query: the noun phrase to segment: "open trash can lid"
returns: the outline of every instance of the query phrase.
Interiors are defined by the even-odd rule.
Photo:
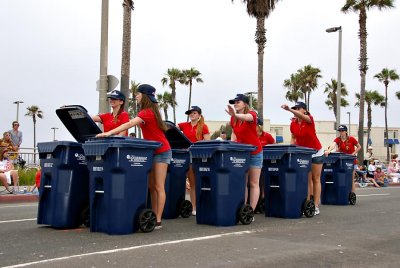
[[[191,145],[192,144],[190,140],[178,129],[174,123],[169,121],[165,121],[166,126],[167,124],[168,129],[165,134],[168,141],[172,149],[188,149]]]
[[[65,106],[60,108],[55,111],[57,115],[70,133],[78,142],[83,143],[88,139],[102,132],[97,125],[88,114],[86,109],[82,106],[78,105],[71,105]]]

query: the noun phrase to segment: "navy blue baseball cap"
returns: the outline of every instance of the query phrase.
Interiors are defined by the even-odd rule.
[[[113,91],[107,93],[107,98],[115,99],[124,101],[125,103],[125,96],[121,91],[117,90],[113,90]]]
[[[186,115],[189,115],[191,112],[196,111],[200,114],[202,114],[202,111],[200,107],[196,106],[191,106],[191,109],[185,112]]]
[[[138,92],[139,92],[148,96],[153,103],[158,103],[158,102],[155,96],[156,89],[152,86],[147,84],[141,84],[138,88]]]
[[[261,125],[262,127],[263,123],[263,120],[261,118],[257,118],[257,125]]]
[[[246,95],[242,94],[237,94],[235,98],[230,100],[229,101],[230,104],[234,104],[236,100],[237,101],[242,101],[246,103],[247,104],[249,104],[249,99]]]
[[[347,130],[347,126],[343,125],[339,125],[338,129],[336,130],[339,131],[346,131],[347,133],[348,128]]]
[[[291,109],[302,108],[306,110],[307,110],[307,105],[303,102],[296,102],[294,106],[292,107],[291,108]]]

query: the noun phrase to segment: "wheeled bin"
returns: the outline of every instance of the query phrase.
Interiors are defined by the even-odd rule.
[[[245,182],[246,174],[249,168],[250,152],[256,150],[254,146],[228,141],[200,141],[195,143],[190,147],[190,151],[192,158],[192,163],[196,179],[196,220],[197,224],[206,224],[218,226],[232,226],[240,222],[244,224],[250,224],[254,218],[254,213],[251,207],[245,204]]]
[[[172,157],[171,162],[168,168],[165,184],[166,198],[164,209],[162,217],[165,219],[173,219],[179,217],[187,218],[191,215],[193,208],[191,203],[189,200],[185,200],[186,184],[187,173],[190,165],[190,159],[189,148],[191,143],[181,131],[176,128],[175,124],[169,121],[165,121],[168,128],[166,132],[166,137],[171,147],[172,153]]]
[[[49,225],[56,228],[74,228],[83,224],[87,226],[90,224],[89,219],[89,172],[82,145],[85,140],[101,132],[97,125],[92,120],[84,107],[76,105],[65,106],[55,111],[58,116],[72,135],[79,142],[65,141],[59,141],[38,143],[38,147],[41,169],[41,177],[40,190],[38,209],[37,223]]]
[[[352,185],[354,165],[355,156],[338,152],[333,152],[324,158],[324,162],[321,174],[321,203],[328,205],[347,205],[349,204],[354,205],[356,202],[356,197],[355,193],[351,191],[352,189]]]
[[[90,228],[91,232],[102,232],[113,235],[116,234],[128,234],[136,232],[139,228],[144,232],[150,232],[154,230],[156,223],[156,214],[151,210],[146,208],[148,185],[148,174],[152,167],[154,150],[162,145],[158,142],[150,141],[132,138],[118,137],[111,137],[107,138],[97,138],[89,139],[83,146],[88,163],[90,178]]]
[[[263,147],[263,163],[265,207],[265,217],[295,218],[300,218],[303,214],[307,217],[314,217],[315,205],[312,200],[307,200],[308,186],[308,173],[311,169],[311,157],[316,151],[309,148],[292,145],[268,145]]]

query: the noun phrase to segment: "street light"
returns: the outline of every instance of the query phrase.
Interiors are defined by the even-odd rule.
[[[334,32],[339,31],[338,53],[338,66],[337,85],[336,94],[337,106],[336,125],[336,129],[340,124],[340,116],[341,96],[341,64],[342,44],[342,27],[340,26],[338,27],[334,27],[326,29],[326,32],[330,33]]]
[[[55,136],[55,131],[60,128],[54,127],[50,128],[53,130],[53,141],[56,141]]]
[[[17,104],[17,109],[16,120],[18,123],[19,115],[19,104],[21,103],[25,103],[22,101],[14,101],[13,104]]]
[[[248,95],[250,95],[250,107],[252,110],[253,106],[252,108],[253,100],[253,94],[258,94],[258,92],[247,92],[243,94]]]
[[[348,126],[349,124],[348,131],[348,135],[350,135],[350,128],[351,124],[350,121],[350,117],[351,113],[349,112],[347,112],[349,118],[348,119],[348,123],[349,121]]]

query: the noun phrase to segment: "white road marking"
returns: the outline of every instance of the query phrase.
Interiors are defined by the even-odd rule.
[[[38,219],[36,218],[30,218],[28,219],[24,219],[12,220],[4,221],[0,221],[0,225],[2,223],[10,223],[15,222],[30,221],[34,221]]]
[[[389,193],[384,193],[380,194],[368,194],[362,195],[358,194],[355,196],[360,197],[375,196],[387,196],[391,194]]]
[[[2,208],[10,208],[25,207],[37,207],[37,203],[36,205],[31,204],[33,205],[16,205],[4,206],[0,206],[0,210]]]
[[[214,235],[199,237],[190,238],[186,239],[169,241],[150,244],[130,247],[108,250],[94,252],[76,255],[74,255],[44,260],[19,264],[5,267],[3,268],[9,268],[24,267],[39,264],[59,261],[66,260],[74,258],[79,258],[89,256],[107,254],[115,253],[139,249],[151,247],[169,245],[183,243],[187,242],[198,241],[213,239],[220,238],[226,236],[232,236],[246,234],[254,233],[256,231],[243,231],[239,232],[236,232]]]

